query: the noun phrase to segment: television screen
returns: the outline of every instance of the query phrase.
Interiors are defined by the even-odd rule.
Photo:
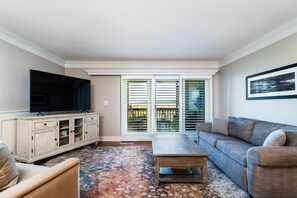
[[[30,70],[30,112],[41,112],[64,111],[86,111],[91,109],[91,89],[90,80],[83,79],[50,73],[33,70]]]

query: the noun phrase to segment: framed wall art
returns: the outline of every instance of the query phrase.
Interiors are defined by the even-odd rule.
[[[297,87],[296,83],[297,71],[297,63],[294,64],[275,69],[259,73],[252,75],[246,77],[246,100],[269,99],[278,99],[293,98],[297,98]]]

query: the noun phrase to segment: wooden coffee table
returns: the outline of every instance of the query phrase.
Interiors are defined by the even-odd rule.
[[[202,182],[205,188],[206,187],[207,171],[207,160],[208,154],[196,144],[192,141],[185,135],[179,134],[172,134],[168,135],[158,134],[152,137],[153,154],[155,158],[155,181],[158,186],[158,182]],[[201,168],[201,176],[198,172],[197,168]]]

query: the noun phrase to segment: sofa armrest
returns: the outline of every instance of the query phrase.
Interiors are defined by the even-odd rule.
[[[198,133],[201,131],[207,132],[211,132],[212,124],[213,123],[199,123],[197,124],[196,125],[196,129]]]
[[[264,167],[297,167],[297,147],[291,147],[285,146],[283,147],[253,147],[248,150],[247,155],[247,163],[252,164],[253,164]]]
[[[0,193],[0,197],[27,197],[34,198],[41,197],[45,198],[56,197],[72,197],[76,198],[80,196],[79,179],[79,160],[75,158],[70,158],[46,170],[23,181],[4,191]]]
[[[248,191],[251,196],[259,198],[274,197],[296,197],[297,191],[296,185],[295,181],[297,180],[297,147],[286,147],[253,147],[248,150],[247,155],[247,169]]]

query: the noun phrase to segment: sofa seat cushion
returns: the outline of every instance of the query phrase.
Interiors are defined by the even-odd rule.
[[[219,150],[240,164],[245,167],[247,166],[246,158],[247,152],[249,148],[253,147],[254,146],[241,140],[218,140],[216,146]]]
[[[18,183],[19,183],[26,180],[27,179],[44,171],[49,169],[48,167],[40,166],[29,164],[20,163],[16,163],[17,168],[19,172],[19,174]]]
[[[222,133],[208,132],[200,131],[199,136],[202,139],[206,142],[215,147],[216,147],[216,144],[218,140],[235,140],[235,138],[221,134]]]

